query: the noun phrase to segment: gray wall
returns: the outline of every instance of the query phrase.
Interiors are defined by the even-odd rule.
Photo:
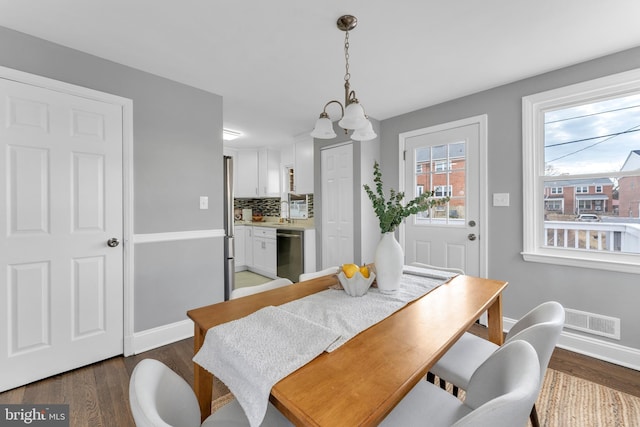
[[[223,300],[224,292],[222,286],[222,271],[217,269],[219,263],[211,260],[223,260],[223,249],[220,239],[199,239],[152,243],[136,244],[136,271],[134,297],[138,302],[134,315],[134,321],[137,330],[141,331],[159,326],[159,322],[170,323],[186,319],[184,311],[204,305],[207,299],[212,303],[212,284],[220,287],[218,301]],[[162,317],[152,315],[149,310],[162,315]],[[216,277],[220,279],[212,281]]]
[[[0,27],[0,65],[132,99],[134,126],[134,234],[220,229],[223,227],[222,210],[222,97],[17,32]],[[136,332],[186,319],[186,310],[220,300],[223,290],[222,238],[164,243],[146,243],[135,247],[135,326]],[[208,196],[210,210],[199,210],[199,196]]]
[[[640,47],[524,80],[382,121],[381,150],[383,175],[392,187],[398,188],[398,137],[400,133],[482,114],[488,114],[488,201],[488,231],[483,237],[488,239],[488,277],[510,281],[505,294],[504,313],[506,317],[517,319],[538,303],[548,300],[557,300],[566,307],[621,318],[621,341],[609,340],[636,349],[640,349],[640,313],[635,302],[640,301],[640,281],[638,275],[529,262],[524,262],[520,253],[523,247],[522,176],[522,115],[521,101],[524,96],[640,67]],[[490,203],[493,193],[510,193],[511,206],[494,208]]]

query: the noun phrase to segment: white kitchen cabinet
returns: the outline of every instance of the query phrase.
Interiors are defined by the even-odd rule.
[[[234,196],[240,198],[251,198],[258,197],[258,152],[255,150],[238,150],[235,158],[236,160],[234,167],[234,181],[235,185],[234,192]]]
[[[235,185],[234,196],[240,198],[271,197],[279,197],[280,181],[280,151],[264,148],[259,150],[238,150],[235,157],[236,161],[234,165],[234,181]]]
[[[294,157],[294,153],[295,147],[294,143],[290,143],[292,144],[285,145],[280,148],[280,162],[282,167],[289,166],[293,167],[294,161],[295,161]]]
[[[276,229],[261,227],[253,227],[253,262],[251,270],[263,275],[274,278],[276,277],[277,269],[277,250]]]
[[[245,265],[250,269],[253,265],[253,227],[249,226],[245,226],[244,245],[244,251]]]
[[[235,227],[236,256],[236,272],[239,271],[249,270],[262,275],[273,278],[277,278],[277,229],[258,226],[249,226],[242,225]],[[317,270],[315,251],[315,229],[306,229],[304,232],[304,272],[313,272]]]
[[[314,151],[313,138],[309,136],[301,137],[295,141],[294,148],[295,155],[294,164],[294,192],[298,194],[310,194],[314,192]]]
[[[246,256],[246,237],[247,226],[235,226],[234,229],[235,261],[235,271],[242,271],[247,269]]]
[[[261,197],[280,197],[280,152],[276,150],[267,148],[262,148],[258,154],[258,195]]]
[[[316,263],[316,229],[306,229],[304,232],[304,273],[309,273],[318,271]]]

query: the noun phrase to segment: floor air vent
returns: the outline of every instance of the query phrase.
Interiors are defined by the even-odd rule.
[[[565,311],[565,328],[577,330],[614,339],[620,339],[620,319],[612,317],[566,308]]]

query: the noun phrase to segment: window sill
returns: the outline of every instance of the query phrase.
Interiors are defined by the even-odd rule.
[[[608,257],[604,257],[600,254],[594,253],[584,253],[580,252],[580,256],[573,254],[569,251],[563,250],[559,251],[555,250],[542,249],[537,252],[522,252],[523,259],[526,261],[574,267],[604,270],[627,273],[640,274],[640,266],[639,257],[635,255],[619,254],[615,254],[615,261]]]

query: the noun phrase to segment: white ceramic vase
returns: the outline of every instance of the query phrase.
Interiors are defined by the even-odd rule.
[[[378,288],[381,293],[392,293],[398,290],[402,273],[404,258],[402,248],[395,238],[394,232],[383,233],[375,252],[374,261]]]

